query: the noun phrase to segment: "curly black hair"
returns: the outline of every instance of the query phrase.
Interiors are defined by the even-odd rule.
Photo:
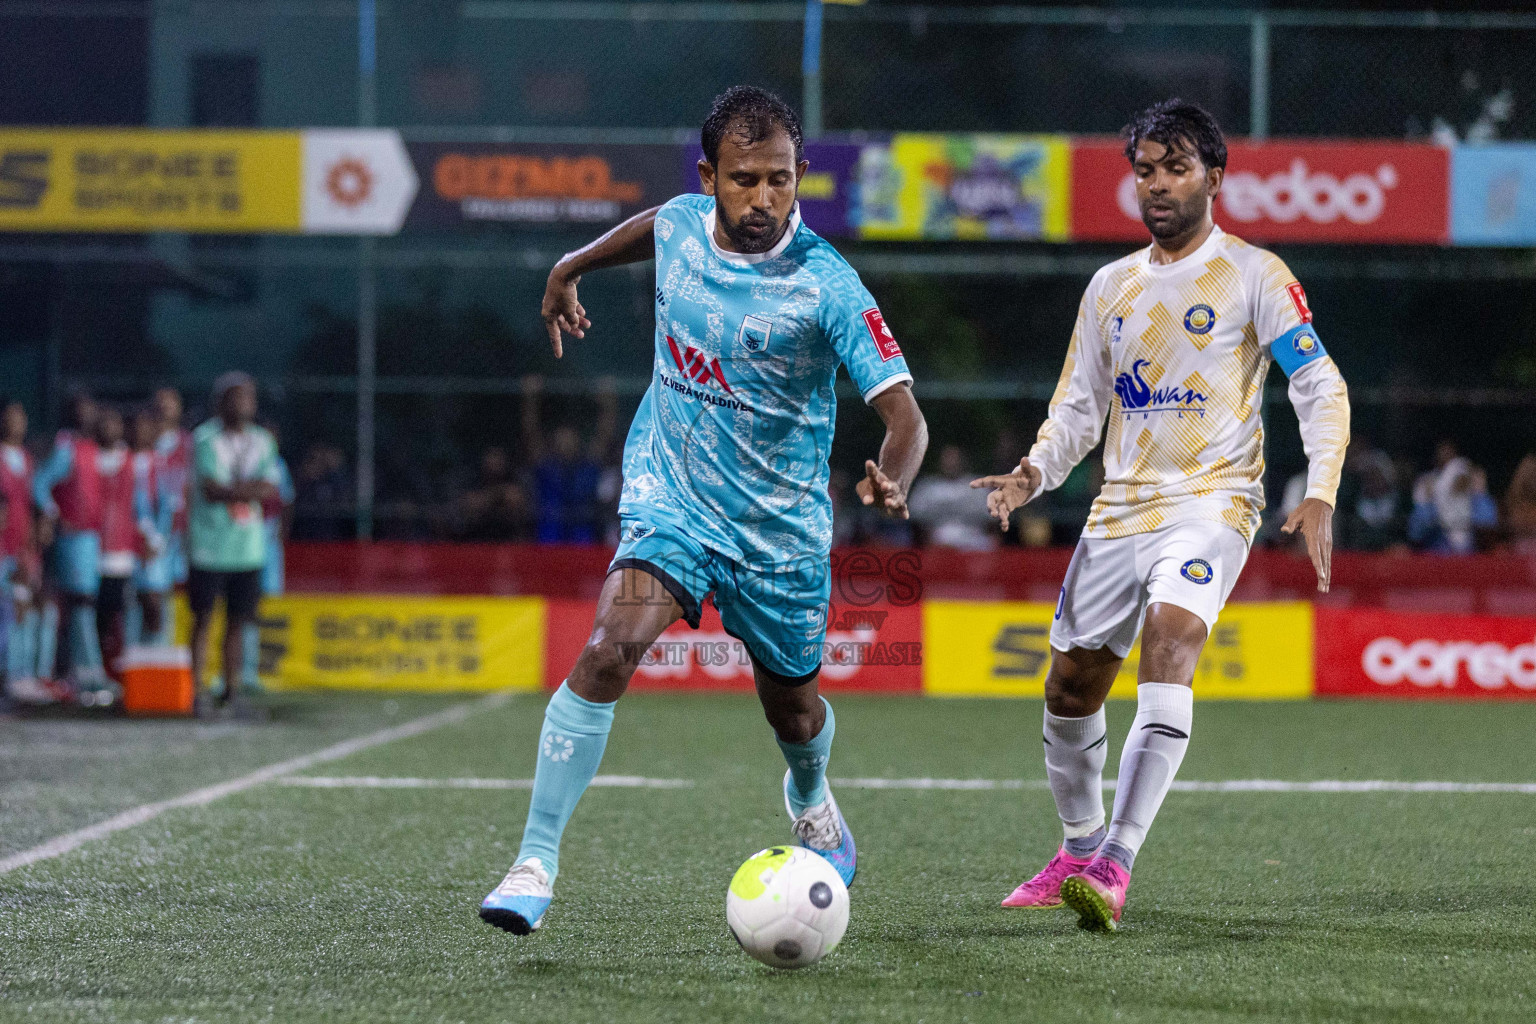
[[[718,96],[702,126],[701,143],[706,160],[713,166],[717,166],[720,141],[728,134],[744,144],[757,143],[769,137],[777,130],[785,131],[794,145],[796,162],[803,160],[803,138],[799,118],[787,104],[773,93],[752,86],[733,86]]]
[[[1134,161],[1136,148],[1143,141],[1153,141],[1170,148],[1195,153],[1206,168],[1226,168],[1228,154],[1223,134],[1214,117],[1200,106],[1173,98],[1151,106],[1138,114],[1120,132],[1126,141],[1125,154],[1128,160]]]

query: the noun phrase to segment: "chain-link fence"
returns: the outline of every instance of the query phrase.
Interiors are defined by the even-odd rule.
[[[1174,93],[1207,105],[1235,135],[1536,139],[1536,15],[1303,13],[883,4],[826,7],[819,77],[803,75],[803,3],[380,2],[374,7],[376,67],[360,65],[360,16],[369,2],[0,1],[0,78],[12,76],[4,121],[247,127],[398,125],[408,140],[669,141],[691,137],[712,96],[739,80],[767,86],[800,103],[814,89],[826,132],[914,130],[1112,132],[1145,103]],[[126,403],[162,380],[178,383],[195,406],[216,372],[236,364],[257,373],[294,462],[330,466],[323,530],[350,533],[355,504],[360,410],[372,409],[376,507],[379,533],[453,536],[453,498],[473,481],[486,448],[523,449],[519,402],[525,373],[545,376],[544,421],[588,427],[599,381],[612,376],[624,422],[647,379],[651,308],[649,267],[593,275],[582,287],[598,328],[555,364],[535,312],[548,266],[586,238],[567,229],[498,228],[387,239],[8,236],[0,239],[0,372],[48,427],[70,387],[89,386]],[[1496,486],[1536,443],[1531,394],[1536,385],[1536,262],[1528,251],[1291,248],[1283,253],[1307,286],[1332,351],[1354,384],[1358,426],[1420,460],[1440,435],[1456,438],[1489,467]],[[1115,246],[844,244],[905,343],[937,444],[961,443],[975,469],[995,468],[1000,434],[1024,447],[1053,384],[1076,302],[1092,270],[1122,253]],[[878,444],[878,422],[855,401],[844,401],[834,461],[854,467]],[[25,74],[44,55],[71,79],[93,84],[68,103],[36,94]],[[358,401],[359,314],[376,319],[377,399]],[[1277,487],[1303,460],[1293,428],[1277,410],[1269,453]],[[366,251],[377,301],[363,308],[358,269]]]

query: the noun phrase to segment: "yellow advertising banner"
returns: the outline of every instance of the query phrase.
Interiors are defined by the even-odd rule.
[[[858,171],[861,182],[859,237],[893,240],[1027,240],[1066,241],[1069,230],[1070,143],[1068,136],[910,133],[896,133],[886,147],[864,147]]]
[[[543,684],[545,601],[536,597],[435,597],[295,594],[264,598],[260,610],[261,674],[264,684],[276,688],[381,689],[420,692],[513,689],[538,690]],[[210,647],[211,671],[217,671],[219,637],[223,636],[223,622],[216,622]],[[177,603],[178,639],[186,643],[189,618],[183,601]]]
[[[299,232],[301,225],[301,133],[294,131],[0,129],[0,231],[179,232]]]
[[[1042,697],[1050,659],[1049,635],[1054,613],[1053,604],[1028,602],[923,601],[923,684],[925,693],[937,695]],[[1313,622],[1311,605],[1305,602],[1229,603],[1206,643],[1194,681],[1196,698],[1274,700],[1309,698],[1313,691]],[[1125,661],[1109,697],[1135,699],[1139,647]]]

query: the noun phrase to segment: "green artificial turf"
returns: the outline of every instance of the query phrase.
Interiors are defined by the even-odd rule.
[[[742,955],[724,926],[724,888],[741,859],[788,836],[779,788],[783,762],[749,695],[634,695],[622,703],[602,771],[694,781],[691,789],[592,789],[568,829],[556,899],[541,933],[520,940],[480,923],[474,910],[514,857],[529,796],[525,790],[318,789],[267,783],[203,807],[176,811],[62,856],[0,875],[0,1018],[42,1021],[1045,1021],[1068,1020],[1416,1021],[1536,1019],[1536,878],[1529,869],[1536,795],[1428,793],[1172,793],[1140,858],[1120,933],[1080,933],[1070,912],[1002,911],[997,902],[1052,854],[1060,835],[1047,790],[838,790],[862,854],[847,937],[824,963],[799,972],[773,972]],[[275,723],[217,728],[161,723],[0,722],[5,801],[6,851],[97,820],[133,799],[158,799],[443,706],[442,700],[283,696]],[[1529,753],[1536,706],[1333,703],[1199,703],[1183,779],[1536,781]],[[839,696],[832,776],[1042,779],[1038,703]],[[543,698],[522,697],[468,721],[312,768],[315,776],[530,777]],[[1110,775],[1133,707],[1112,703]],[[143,782],[130,787],[114,775],[111,741]]]

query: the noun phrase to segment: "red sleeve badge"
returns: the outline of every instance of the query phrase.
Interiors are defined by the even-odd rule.
[[[1313,315],[1309,307],[1305,293],[1302,286],[1299,282],[1293,281],[1288,285],[1286,289],[1302,323],[1311,323]]]
[[[883,316],[878,308],[871,308],[863,312],[862,316],[884,362],[902,355],[896,339],[884,321]]]

